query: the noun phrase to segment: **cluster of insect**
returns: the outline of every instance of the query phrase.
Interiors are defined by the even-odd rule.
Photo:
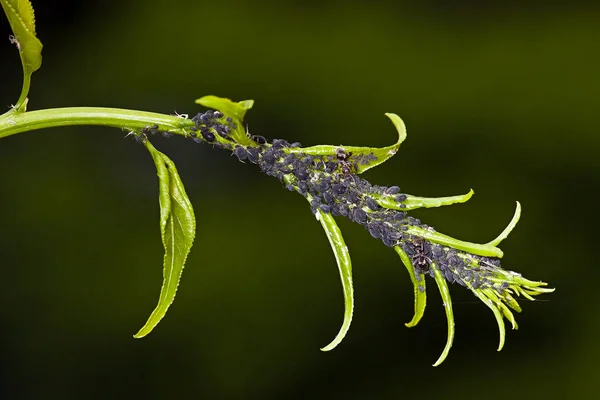
[[[231,134],[237,127],[234,121],[217,110],[197,114],[191,120],[195,123],[188,136],[196,143],[206,142],[231,151],[240,161],[256,164],[265,173],[276,178],[290,191],[299,193],[309,201],[312,213],[322,212],[347,218],[367,229],[371,236],[382,241],[388,247],[400,246],[410,258],[418,280],[424,273],[434,277],[433,264],[448,281],[475,289],[489,287],[504,290],[493,279],[493,268],[500,268],[498,259],[477,256],[448,247],[433,243],[407,232],[411,227],[434,231],[431,227],[408,215],[403,210],[407,197],[397,185],[392,187],[374,185],[357,175],[360,165],[367,165],[377,159],[373,153],[354,154],[341,146],[336,149],[334,154],[324,155],[310,155],[301,151],[301,143],[275,139],[270,142],[263,136],[246,134],[254,145],[241,145],[232,139]],[[145,141],[149,135],[159,134],[170,137],[170,132],[161,132],[155,124],[141,130],[135,139]],[[382,207],[376,199],[386,198],[396,203],[397,209]]]

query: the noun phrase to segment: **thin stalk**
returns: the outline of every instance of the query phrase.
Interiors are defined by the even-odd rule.
[[[6,113],[0,119],[0,138],[29,131],[47,128],[83,125],[97,125],[114,127],[134,131],[138,131],[144,127],[157,125],[159,130],[182,135],[186,135],[186,130],[195,125],[193,121],[182,117],[150,112],[113,108],[91,107],[68,107],[39,110],[20,113]]]

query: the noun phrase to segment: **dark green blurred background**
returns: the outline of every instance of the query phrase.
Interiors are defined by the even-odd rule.
[[[316,144],[389,145],[396,135],[384,112],[397,112],[408,125],[408,138],[395,158],[365,176],[376,184],[399,184],[407,193],[425,196],[455,195],[474,189],[477,195],[467,204],[415,212],[423,221],[456,238],[487,243],[510,221],[517,199],[524,205],[521,223],[504,244],[504,266],[558,288],[535,303],[521,301],[520,331],[509,331],[504,351],[496,352],[498,333],[492,313],[459,285],[451,286],[458,334],[448,360],[438,368],[431,367],[446,342],[446,323],[441,299],[431,283],[426,318],[413,330],[403,326],[412,316],[412,285],[397,255],[359,227],[340,220],[353,260],[356,295],[355,319],[347,338],[330,354],[318,351],[336,335],[342,319],[342,296],[336,265],[323,231],[300,196],[291,194],[250,164],[241,164],[225,153],[178,138],[156,140],[155,144],[176,162],[196,210],[199,232],[174,304],[158,328],[144,340],[132,339],[155,305],[160,288],[162,252],[158,228],[157,181],[153,164],[145,150],[118,130],[94,127],[54,129],[5,138],[0,144],[2,280],[0,322],[0,398],[217,398],[232,399],[331,398],[374,399],[418,398],[594,398],[597,393],[600,323],[595,288],[599,278],[596,197],[599,191],[600,8],[575,2],[481,2],[469,0],[387,1],[132,1],[35,1],[38,34],[44,44],[42,69],[34,75],[29,109],[89,105],[196,114],[200,110],[192,101],[206,94],[257,101],[247,118],[252,133]],[[0,41],[0,104],[7,107],[19,97],[21,75],[17,53],[7,40]],[[0,19],[0,36],[6,39],[9,29],[6,19]]]

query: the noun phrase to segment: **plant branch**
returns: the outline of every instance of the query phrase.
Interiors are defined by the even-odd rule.
[[[95,125],[115,127],[132,131],[138,131],[143,128],[156,125],[159,130],[186,136],[186,131],[196,123],[183,117],[143,111],[113,108],[91,107],[69,107],[67,108],[57,108],[40,110],[21,113],[7,113],[0,118],[0,138],[24,132],[46,128],[82,125]]]

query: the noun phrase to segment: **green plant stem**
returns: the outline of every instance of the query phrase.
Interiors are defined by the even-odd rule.
[[[132,131],[138,131],[144,127],[157,125],[159,130],[182,135],[186,135],[186,130],[195,125],[193,121],[182,117],[150,112],[113,108],[91,107],[69,107],[63,108],[46,109],[20,113],[6,113],[0,119],[0,138],[24,132],[46,128],[82,125],[97,125],[114,127]]]

